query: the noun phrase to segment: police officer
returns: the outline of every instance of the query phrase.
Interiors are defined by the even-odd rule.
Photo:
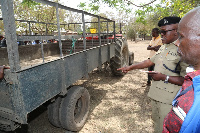
[[[177,52],[177,47],[175,44],[178,38],[178,35],[177,30],[180,19],[179,17],[165,17],[159,21],[158,25],[160,28],[160,33],[162,38],[162,42],[163,44],[153,57],[140,63],[131,65],[132,66],[123,67],[118,69],[125,73],[126,73],[131,70],[136,69],[141,69],[149,67],[155,65],[154,71],[156,72],[151,74],[153,80],[148,95],[151,99],[152,113],[152,118],[154,122],[154,132],[159,133],[163,132],[162,131],[162,127],[164,118],[170,110],[171,108],[171,103],[177,92],[180,88],[184,81],[184,77],[186,73],[186,69],[189,65],[185,64],[184,62],[180,61],[180,57],[178,53]]]

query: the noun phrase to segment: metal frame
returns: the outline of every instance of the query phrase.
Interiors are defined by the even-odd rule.
[[[97,35],[98,35],[99,39],[99,43],[101,46],[101,42],[100,23],[103,22],[113,22],[114,25],[115,23],[115,22],[109,19],[96,15],[80,10],[71,8],[57,3],[46,0],[35,0],[33,1],[45,4],[55,7],[56,9],[57,24],[52,23],[38,22],[34,21],[18,20],[14,20],[16,19],[12,18],[12,24],[8,24],[6,26],[5,24],[5,29],[8,29],[10,32],[11,30],[14,32],[11,32],[16,34],[15,26],[14,25],[14,21],[25,22],[27,22],[29,25],[29,34],[31,34],[30,25],[32,23],[37,23],[46,24],[57,25],[58,35],[58,36],[44,36],[39,35],[31,36],[17,36],[17,41],[26,41],[39,40],[43,40],[58,39],[59,43],[60,51],[60,55],[61,59],[63,57],[62,48],[62,44],[61,40],[64,39],[71,39],[72,37],[76,38],[80,38],[83,37],[84,50],[85,48],[86,50],[86,41],[85,37],[87,37],[91,36],[91,35],[86,35],[85,28],[85,23],[98,23],[98,34],[91,34],[93,35],[92,36]],[[68,23],[68,25],[73,24],[83,24],[83,35],[75,35],[61,36],[60,29],[60,25],[67,25],[65,24],[60,24],[59,19],[59,14],[58,12],[59,8],[79,13],[83,14],[82,15],[82,23]],[[17,71],[21,70],[20,64],[19,61],[19,53],[17,54],[13,57],[12,55],[14,55],[13,53],[9,53],[9,61],[14,61],[9,63],[11,67],[11,71]],[[98,18],[98,22],[85,22],[84,16],[86,15],[92,16]],[[13,15],[9,13],[13,13],[13,9],[11,5],[9,5],[8,10],[5,12],[1,14],[4,16],[13,16]],[[10,47],[8,51],[12,51],[15,53],[19,52],[18,51],[18,47],[12,48],[14,46]],[[115,37],[115,25],[112,27],[114,28],[114,32],[110,34],[113,34]],[[11,35],[14,37],[11,40],[15,40],[16,42],[16,38],[15,35]],[[10,40],[8,37],[5,38],[7,38],[7,42],[11,41]],[[100,19],[103,19],[107,21],[100,21]],[[5,22],[9,22],[7,21],[9,20],[4,20],[4,24]],[[12,58],[17,58],[14,60],[10,58]],[[12,27],[7,26],[9,25],[12,25]],[[7,1],[1,1],[4,3]],[[1,18],[0,18],[1,21],[3,19]],[[6,28],[6,27],[8,27],[11,29]],[[4,18],[6,19],[6,17],[2,17]],[[107,35],[108,37],[108,33],[106,33]],[[108,42],[109,42],[108,38],[107,41]],[[8,46],[10,46],[9,43]],[[17,43],[12,43],[15,44]],[[44,56],[43,59],[44,61]]]
[[[86,49],[86,41],[85,39],[87,33],[83,32],[83,36],[84,50],[80,52],[71,54],[63,57],[62,50],[62,45],[61,40],[64,38],[70,38],[75,35],[65,37],[61,36],[60,30],[60,26],[58,10],[59,8],[69,10],[80,13],[82,13],[82,19],[83,27],[84,31],[85,24],[84,15],[90,15],[94,17],[98,17],[98,26],[99,32],[100,30],[100,19],[105,19],[107,23],[111,21],[114,23],[114,21],[95,15],[79,10],[67,7],[57,3],[52,2],[45,0],[34,0],[34,1],[56,7],[57,24],[58,32],[58,36],[17,36],[15,22],[13,6],[13,0],[0,0],[4,25],[6,41],[7,41],[7,47],[10,69],[10,71],[6,71],[5,76],[5,81],[0,81],[0,117],[6,116],[6,118],[4,123],[8,123],[9,128],[13,130],[19,126],[15,123],[27,124],[27,114],[31,112],[38,107],[47,101],[53,99],[57,95],[65,95],[67,92],[67,88],[75,82],[83,77],[87,77],[88,73],[92,71],[95,67],[101,68],[102,63],[110,60],[110,58],[114,56],[115,52],[115,43],[110,44],[102,45],[101,44],[100,32],[98,33],[99,39],[99,46],[88,49]],[[18,49],[17,40],[47,40],[51,39],[59,39],[60,58],[49,62],[44,62],[44,52],[42,53],[43,59],[43,63],[41,64],[24,69],[21,69],[19,61],[19,53]],[[35,21],[30,21],[19,20],[18,21],[31,23]],[[41,44],[41,49],[43,50],[43,44]],[[0,123],[1,126],[1,120]]]

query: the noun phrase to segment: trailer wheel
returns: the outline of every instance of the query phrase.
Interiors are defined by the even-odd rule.
[[[125,74],[121,72],[123,71],[118,71],[117,69],[121,67],[128,66],[129,64],[129,53],[127,41],[124,39],[118,39],[116,40],[115,51],[115,55],[114,57],[110,59],[110,67],[113,75],[118,76],[122,76]]]
[[[49,122],[53,125],[57,127],[61,127],[61,125],[59,119],[59,111],[60,105],[62,98],[60,97],[58,97],[54,102],[48,105],[48,116]]]
[[[65,129],[73,131],[77,131],[81,130],[85,123],[87,119],[89,113],[89,109],[90,97],[89,92],[85,88],[77,86],[75,86],[69,89],[66,97],[62,99],[60,109],[60,120],[61,126]]]

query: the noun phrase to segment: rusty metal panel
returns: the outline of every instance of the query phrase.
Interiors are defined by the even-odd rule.
[[[87,74],[87,52],[85,51],[78,53],[68,56],[64,58],[64,63],[62,64],[64,64],[66,79],[65,77],[66,87],[68,87],[83,77]]]
[[[101,47],[101,55],[102,63],[103,63],[109,60],[109,57],[108,59],[109,55],[109,50],[108,52],[109,48],[109,45],[105,45]]]
[[[99,57],[99,53],[98,55],[100,47],[95,48],[90,50],[88,50],[88,72],[92,72],[90,71],[95,70],[93,69],[98,67],[99,60],[98,62]]]
[[[19,83],[20,83],[19,87],[21,90],[22,96],[24,100],[24,106],[26,111],[29,112],[33,111],[36,108],[43,103],[50,99],[56,95],[61,92],[62,86],[62,76],[61,76],[63,72],[61,71],[60,66],[62,60],[57,60],[37,66],[27,69],[23,71],[19,72]]]
[[[58,94],[74,83],[78,80],[85,76],[91,71],[95,68],[98,67],[99,59],[99,54],[97,54],[99,51],[100,47],[96,47],[98,48],[93,48],[89,50],[70,55],[60,59],[27,69],[18,72],[19,86],[20,91],[21,89],[21,93],[22,99],[27,99],[23,101],[24,107],[27,113],[28,113],[37,108],[37,107]],[[103,55],[108,49],[108,45],[106,45],[102,47]],[[106,55],[104,61],[105,61],[109,60],[108,59]]]

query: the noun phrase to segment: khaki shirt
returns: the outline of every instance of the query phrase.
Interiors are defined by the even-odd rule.
[[[186,69],[189,65],[185,64],[187,63],[182,62],[179,63],[180,57],[177,52],[177,46],[173,44],[175,43],[169,43],[171,44],[166,44],[162,45],[156,54],[151,58],[150,59],[155,65],[154,71],[156,71],[169,76],[180,76],[184,77],[186,74]],[[152,81],[152,84],[149,91],[148,96],[153,99],[157,101],[169,104],[172,102],[179,89],[182,87],[180,86],[169,83],[164,83],[164,81]],[[177,65],[177,69],[178,70],[180,71],[180,74],[172,72],[162,65],[165,64],[167,67],[168,68],[174,71]]]
[[[160,36],[159,36],[155,38],[154,36],[150,42],[149,46],[155,47],[154,46],[162,45],[162,41]],[[149,55],[149,59],[150,58],[155,55],[156,51],[152,50],[151,50]],[[154,39],[155,39],[155,40],[154,41]]]

